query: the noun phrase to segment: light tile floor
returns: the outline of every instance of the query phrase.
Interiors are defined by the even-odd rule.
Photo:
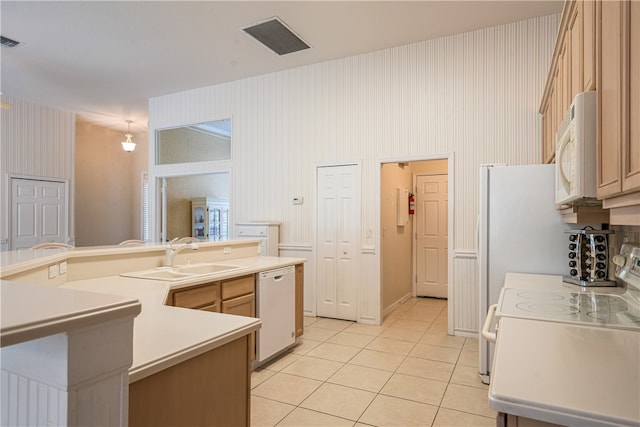
[[[379,327],[326,318],[305,318],[305,332],[298,345],[275,360],[252,373],[251,426],[495,426],[495,413],[488,407],[487,386],[480,382],[477,372],[478,354],[477,340],[447,335],[447,301],[435,299],[412,298],[389,315]]]

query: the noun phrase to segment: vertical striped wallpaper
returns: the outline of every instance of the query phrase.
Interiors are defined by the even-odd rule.
[[[366,230],[380,234],[380,194],[379,169],[381,160],[454,153],[454,251],[475,251],[475,231],[477,212],[478,166],[483,163],[497,162],[524,164],[541,162],[541,144],[540,119],[537,112],[553,50],[559,19],[558,14],[403,46],[151,99],[149,106],[150,160],[152,156],[154,129],[231,117],[233,121],[232,206],[234,222],[257,220],[276,220],[282,223],[280,241],[286,245],[314,245],[315,169],[317,165],[359,161],[362,171],[362,243],[366,245]],[[379,248],[373,248],[375,255],[362,260],[362,280],[358,285],[362,320],[380,318]],[[467,291],[454,293],[469,306],[475,305],[477,291],[466,283]],[[477,319],[455,320],[464,329],[477,329]],[[292,205],[293,196],[304,196],[304,205]]]
[[[75,115],[70,112],[13,98],[2,93],[2,102],[9,104],[12,108],[0,109],[0,172],[3,182],[3,191],[9,187],[4,187],[7,174],[62,179],[72,182],[74,170]],[[8,221],[10,215],[3,215],[0,240],[4,245],[10,234]],[[5,205],[9,202],[9,197],[1,198],[2,207],[1,212],[5,213],[9,212],[10,207]],[[73,230],[73,215],[69,212],[69,219],[68,230]],[[73,200],[73,192],[71,183],[69,198]]]
[[[0,109],[0,120],[2,124],[0,128],[1,152],[1,165],[3,173],[13,173],[63,179],[71,179],[73,174],[73,146],[75,131],[75,117],[73,113],[54,108],[12,98],[3,94],[2,101],[11,105],[10,109]]]

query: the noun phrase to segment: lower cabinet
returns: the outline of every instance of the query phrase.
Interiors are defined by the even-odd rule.
[[[219,281],[171,291],[167,303],[172,306],[211,311],[250,317],[255,317],[255,275],[242,276],[242,277]],[[253,361],[255,357],[255,332],[250,335],[250,345],[253,350],[250,356],[250,360]]]
[[[250,336],[246,335],[231,342],[130,384],[129,389],[129,427],[146,426],[219,426],[250,426],[250,378],[249,361],[251,349]]]
[[[220,312],[220,282],[214,282],[207,284],[199,285],[185,289],[176,290],[171,292],[168,299],[168,305],[179,307],[194,309],[198,309],[207,311]]]
[[[250,275],[221,282],[221,293],[222,297],[221,308],[222,313],[238,315],[242,316],[255,317],[255,275]],[[250,354],[250,361],[253,362],[256,353],[255,342],[255,333],[250,334],[250,340],[249,344],[251,349]]]
[[[217,312],[250,317],[256,317],[256,287],[255,274],[208,283],[171,291],[167,300],[168,305],[179,307]],[[302,336],[304,328],[303,306],[304,302],[304,264],[297,264],[295,268],[295,331],[296,337]],[[252,362],[255,358],[255,333],[251,333],[249,346],[254,350],[249,357]]]

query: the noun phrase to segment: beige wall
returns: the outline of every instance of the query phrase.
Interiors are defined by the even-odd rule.
[[[159,160],[159,164],[183,163],[201,161],[208,161],[227,160],[231,158],[231,144],[230,139],[205,132],[189,127],[180,127],[172,129],[165,129],[160,132],[161,138],[159,146],[156,154]]]
[[[382,244],[382,303],[383,311],[406,295],[411,293],[413,286],[411,278],[412,274],[412,241],[413,227],[411,219],[405,226],[397,226],[397,201],[396,192],[397,188],[411,190],[413,178],[410,166],[402,166],[397,163],[384,163],[381,169],[381,210]]]
[[[134,134],[133,140],[138,144],[134,152],[125,152],[120,143],[124,138],[124,132],[99,126],[85,121],[78,116],[76,126],[75,171],[75,194],[76,204],[75,213],[76,225],[75,230],[76,246],[91,246],[116,244],[126,239],[140,238],[141,182],[140,170],[141,158],[146,162],[146,134]]]

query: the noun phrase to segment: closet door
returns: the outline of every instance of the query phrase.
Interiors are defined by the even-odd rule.
[[[11,221],[11,234],[10,249],[20,249],[29,248],[36,244],[46,242],[65,242],[66,231],[65,226],[67,220],[65,196],[65,182],[11,178],[11,204],[12,208]]]
[[[317,254],[316,307],[318,316],[350,320],[356,320],[357,316],[358,252],[359,248],[357,242],[360,235],[360,169],[358,165],[319,167],[317,171],[317,237],[318,247]]]

